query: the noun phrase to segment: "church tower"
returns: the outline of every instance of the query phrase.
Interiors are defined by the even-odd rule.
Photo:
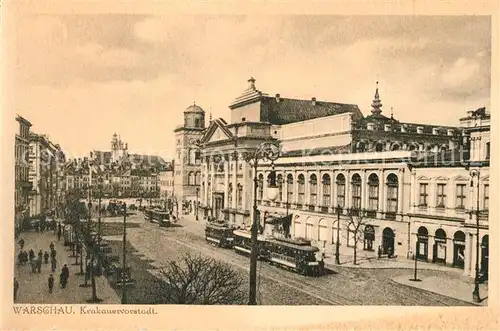
[[[175,136],[174,178],[174,193],[179,205],[179,213],[182,213],[182,203],[184,200],[187,204],[187,208],[184,212],[194,215],[196,208],[196,203],[200,201],[200,197],[196,198],[196,187],[200,190],[201,178],[201,162],[200,153],[196,145],[197,141],[201,139],[205,130],[205,111],[199,106],[194,103],[184,110],[183,126],[178,127],[174,130]]]

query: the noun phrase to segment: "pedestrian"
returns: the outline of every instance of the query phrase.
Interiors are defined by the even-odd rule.
[[[49,257],[49,253],[46,251],[45,250],[44,257],[44,263],[47,264],[48,264]]]
[[[377,258],[378,260],[380,259],[382,254],[382,250],[380,246],[378,246],[377,254]]]
[[[49,293],[52,293],[53,292],[54,280],[53,274],[49,274],[51,275],[49,276],[48,281]]]
[[[39,256],[36,262],[37,272],[40,273],[41,273],[42,260],[43,259]]]
[[[66,285],[64,277],[64,273],[65,272],[61,271],[60,276],[60,286],[61,288],[65,288]]]
[[[43,257],[43,253],[41,249],[40,249],[38,253],[38,258],[41,260]]]
[[[30,249],[29,254],[29,259],[30,263],[32,262],[35,256],[33,249]]]
[[[25,250],[21,253],[23,253],[23,264],[26,264],[28,261],[28,254]]]
[[[66,264],[64,264],[64,265],[61,272],[61,284],[62,288],[65,288],[67,283],[67,281],[69,277],[69,270]]]
[[[50,255],[51,257],[55,258],[56,257],[56,253],[57,253],[55,249],[52,249]]]
[[[19,241],[20,249],[22,250],[24,247],[24,243],[25,245],[24,239],[21,238]]]
[[[14,278],[14,289],[13,287],[14,293],[13,292],[14,296],[14,302],[17,301],[17,296],[19,288],[19,283],[15,277]]]
[[[36,260],[35,261],[34,259],[30,261],[31,266],[32,270],[32,273],[36,273],[37,269],[37,265]]]
[[[49,246],[51,251],[52,250],[54,249],[54,244],[52,241]]]
[[[57,265],[57,261],[55,257],[52,257],[51,260],[51,268],[52,272],[55,272]]]
[[[22,251],[21,250],[18,254],[18,265],[19,265],[23,264],[23,260],[24,256]]]

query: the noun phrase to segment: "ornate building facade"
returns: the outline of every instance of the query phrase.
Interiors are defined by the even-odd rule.
[[[16,120],[19,126],[19,129],[15,136],[15,197],[14,195],[15,202],[15,229],[19,231],[22,219],[29,215],[29,195],[31,191],[31,184],[29,178],[29,152],[30,144],[29,139],[31,123],[21,116],[16,116]]]
[[[190,214],[195,214],[198,209],[197,207],[200,203],[201,161],[200,150],[198,146],[199,142],[205,131],[205,111],[197,105],[193,104],[184,111],[184,124],[178,127],[174,130],[176,143],[176,149],[174,161],[175,166],[174,173],[174,199],[183,208],[179,208],[179,212]]]
[[[467,227],[474,188],[465,189],[462,185],[470,180],[468,167],[469,138],[478,135],[466,127],[469,119],[463,119],[460,127],[404,123],[382,115],[382,105],[377,85],[370,115],[364,117],[356,105],[320,101],[315,98],[308,100],[286,99],[278,94],[272,97],[256,89],[253,77],[247,89],[228,107],[232,110],[230,124],[221,119],[213,120],[201,139],[202,153],[201,179],[202,203],[206,216],[222,219],[237,226],[249,226],[253,216],[252,206],[254,199],[253,179],[256,175],[258,185],[256,192],[261,227],[281,235],[308,238],[331,254],[338,237],[342,247],[356,246],[374,254],[379,246],[384,254],[410,258],[415,254],[428,261],[464,268],[465,274],[474,261],[468,248],[473,246],[472,232]],[[279,184],[279,195],[276,201],[266,200],[266,189],[271,169],[269,162],[260,162],[255,174],[249,161],[257,146],[264,141],[275,141],[281,145],[281,156],[274,164]],[[353,218],[363,219],[362,240],[356,243],[357,229],[352,228]],[[426,210],[419,205],[420,193],[428,183],[429,202]],[[427,224],[427,248],[421,245],[424,237],[419,237],[419,229]],[[484,192],[488,163],[482,163],[486,168],[482,169],[480,189]],[[443,232],[437,229],[444,230],[447,241],[442,243]],[[471,155],[483,155],[472,148]],[[466,235],[461,246],[462,233]],[[485,200],[483,192],[479,201]],[[267,223],[276,225],[268,228]],[[447,253],[443,256],[443,246]]]

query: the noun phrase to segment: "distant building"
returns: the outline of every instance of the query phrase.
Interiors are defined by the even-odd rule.
[[[205,111],[197,105],[193,104],[184,111],[184,124],[174,130],[176,142],[174,178],[174,193],[176,201],[183,207],[179,207],[179,212],[193,214],[196,212],[196,203],[200,204],[201,164],[201,156],[198,144],[205,131]]]
[[[159,179],[160,197],[163,199],[171,199],[174,195],[174,163],[172,160],[172,164],[160,171],[159,175]]]
[[[31,123],[21,116],[17,116],[16,120],[19,126],[19,129],[15,136],[15,229],[19,231],[22,219],[27,216],[29,216],[29,195],[32,187],[29,178],[29,150],[30,144],[29,139]]]

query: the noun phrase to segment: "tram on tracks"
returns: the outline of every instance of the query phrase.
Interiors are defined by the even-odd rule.
[[[243,230],[234,230],[233,233],[234,237],[234,241],[233,248],[236,253],[247,256],[250,256],[252,247],[251,238],[251,232]],[[266,240],[264,236],[258,234],[257,239],[257,246],[258,258],[263,259],[267,258],[265,247],[265,242]]]
[[[170,217],[170,214],[166,211],[161,210],[157,210],[152,212],[152,217],[155,223],[158,223],[160,227],[170,227],[172,224]]]
[[[266,248],[268,256],[268,260],[271,265],[275,265],[307,276],[315,276],[320,275],[323,271],[323,262],[316,260],[316,255],[319,251],[319,248],[311,245],[310,241],[284,238],[274,238],[266,241]]]
[[[150,208],[144,208],[143,211],[144,216],[145,220],[149,220],[151,222],[153,221],[152,214],[153,210]]]
[[[216,246],[225,248],[229,248],[233,247],[234,236],[233,235],[233,229],[226,226],[213,223],[207,223],[205,230],[205,238],[207,242]]]

